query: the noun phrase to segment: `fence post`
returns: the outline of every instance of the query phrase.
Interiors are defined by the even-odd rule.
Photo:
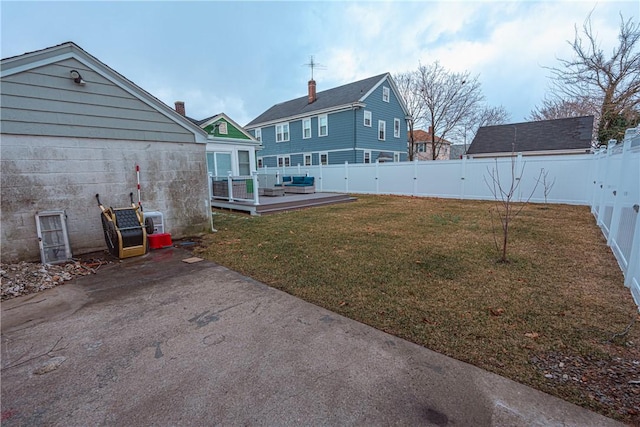
[[[522,159],[522,153],[518,152],[516,159],[515,170],[515,175],[514,179],[519,182],[516,182],[518,194],[517,197],[517,201],[522,202],[522,189],[521,176],[523,175],[523,171],[524,165]]]
[[[606,146],[604,165],[604,170],[602,174],[603,178],[600,185],[600,196],[598,214],[598,218],[597,225],[602,228],[604,221],[603,215],[605,208],[606,192],[606,188],[608,180],[610,165],[610,160],[612,151],[612,145],[616,144],[611,144]]]
[[[233,187],[232,172],[230,171],[228,171],[227,184],[228,182],[228,199],[229,201],[233,201],[233,192],[232,185]]]
[[[615,239],[616,240],[620,223],[621,212],[623,207],[625,184],[622,180],[623,176],[623,171],[627,170],[629,156],[628,150],[631,140],[627,141],[623,141],[622,147],[621,160],[621,164],[619,169],[613,178],[613,187],[612,191],[614,196],[613,208],[611,222],[609,229],[609,234],[607,237],[607,243],[610,247]]]
[[[465,186],[466,166],[466,156],[462,156],[461,171],[461,178],[460,176],[461,184],[461,199],[464,199],[465,191]]]
[[[593,182],[591,194],[591,203],[590,201],[591,209],[591,213],[595,216],[597,221],[597,196],[599,195],[598,190],[598,183],[600,180],[601,161],[602,155],[602,149],[598,149],[593,156],[592,163],[595,163],[594,167],[590,168],[593,170]]]
[[[323,167],[322,162],[319,162],[318,167],[319,165],[319,177],[318,177],[320,185],[318,186],[320,187],[319,189],[321,193],[323,190]]]
[[[418,163],[417,159],[414,159],[413,164],[413,191],[413,196],[417,196],[417,190],[418,184],[417,186],[418,180]]]
[[[344,166],[345,193],[348,193],[349,191],[348,174],[349,176],[348,161],[345,161]]]
[[[375,194],[379,194],[379,160],[376,159],[375,168]]]
[[[298,173],[296,174],[301,175],[301,166],[299,162],[297,165]]]
[[[256,206],[260,204],[259,201],[258,172],[253,170],[252,174],[253,184],[253,202]]]

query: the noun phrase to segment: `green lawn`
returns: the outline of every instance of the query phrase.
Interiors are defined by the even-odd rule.
[[[640,420],[620,404],[604,402],[585,388],[585,381],[555,381],[544,377],[545,371],[533,362],[559,355],[605,361],[618,357],[640,359],[640,322],[625,335],[609,342],[610,337],[624,330],[638,312],[628,289],[623,286],[623,276],[588,207],[561,205],[528,205],[513,222],[510,231],[509,263],[496,263],[499,258],[489,212],[495,203],[406,197],[358,195],[358,202],[257,217],[217,211],[213,219],[218,232],[205,237],[200,255],[267,284],[338,313],[445,354],[629,423]]]

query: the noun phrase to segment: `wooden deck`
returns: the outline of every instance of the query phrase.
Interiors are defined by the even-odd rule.
[[[287,193],[283,196],[259,196],[259,205],[256,206],[249,202],[245,202],[237,201],[231,202],[224,200],[214,199],[211,203],[212,208],[225,209],[247,212],[253,215],[263,215],[312,207],[340,203],[351,202],[357,199],[346,194],[336,193],[291,194]]]

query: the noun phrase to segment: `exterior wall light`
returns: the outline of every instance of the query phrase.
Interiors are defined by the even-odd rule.
[[[85,85],[85,82],[80,74],[77,70],[71,70],[70,75],[71,73],[71,77],[76,84],[81,85]]]

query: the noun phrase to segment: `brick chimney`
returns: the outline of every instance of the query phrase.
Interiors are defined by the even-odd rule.
[[[316,84],[315,80],[311,79],[313,80],[309,80],[308,85],[308,103],[310,104],[314,102],[317,99],[316,94]]]
[[[185,108],[185,103],[182,101],[176,101],[175,104],[175,109],[180,115],[184,116],[186,115]]]
[[[429,126],[428,131],[428,133],[429,135],[433,134],[433,126]]]

